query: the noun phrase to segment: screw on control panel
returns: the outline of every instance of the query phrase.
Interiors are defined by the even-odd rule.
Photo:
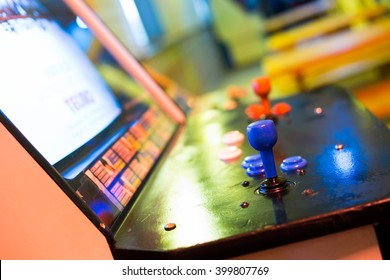
[[[299,176],[302,176],[306,174],[306,173],[305,169],[299,169],[296,171]]]
[[[336,144],[335,147],[336,150],[342,150],[344,147],[344,145],[342,144]]]
[[[164,225],[164,229],[167,231],[170,231],[175,229],[176,228],[176,224],[174,223],[168,223]]]
[[[321,107],[317,107],[314,109],[314,113],[317,115],[319,115],[323,114],[323,109]]]
[[[319,192],[315,192],[311,189],[305,189],[302,193],[303,195],[308,196],[312,196],[317,194]]]
[[[251,184],[250,183],[249,181],[243,181],[241,184],[242,185],[240,186],[247,187]]]
[[[249,205],[249,203],[247,202],[242,202],[240,205],[241,208],[247,208]]]
[[[309,189],[305,189],[302,193],[302,194],[307,195],[312,195],[314,193],[313,190]]]

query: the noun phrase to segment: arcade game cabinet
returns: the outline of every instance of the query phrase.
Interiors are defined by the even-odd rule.
[[[1,2],[1,62],[2,92],[0,98],[0,121],[102,234],[116,259],[153,259],[178,258],[199,259],[228,258],[369,225],[376,226],[378,244],[385,259],[389,251],[387,238],[390,209],[390,167],[389,130],[341,88],[328,87],[282,100],[292,109],[281,113],[280,105],[270,104],[267,98],[270,88],[267,79],[255,80],[254,89],[263,101],[265,120],[244,113],[253,100],[240,98],[234,111],[221,109],[221,94],[213,94],[199,98],[192,111],[186,115],[176,101],[162,90],[83,1],[65,1],[91,28],[99,41],[110,51],[93,52],[93,43],[86,46],[74,24],[76,17],[62,4],[60,14],[51,9],[50,1],[7,1]],[[123,82],[132,86],[117,86],[101,69],[108,65],[122,72]],[[142,85],[137,87],[132,77]]]

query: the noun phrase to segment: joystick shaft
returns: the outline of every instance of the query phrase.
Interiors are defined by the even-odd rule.
[[[272,150],[265,150],[263,151],[259,151],[264,165],[264,167],[266,178],[273,178],[277,176],[273,152]]]

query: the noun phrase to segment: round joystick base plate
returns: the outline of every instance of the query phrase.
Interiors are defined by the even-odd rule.
[[[289,182],[285,178],[281,177],[277,176],[279,177],[269,178],[266,179],[260,183],[260,187],[255,191],[263,195],[267,195],[279,193],[286,191],[287,191],[288,186],[290,186]]]

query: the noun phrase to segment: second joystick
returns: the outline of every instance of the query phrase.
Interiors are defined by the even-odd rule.
[[[245,111],[246,115],[252,120],[267,119],[271,119],[276,123],[279,119],[286,115],[290,112],[292,108],[288,103],[284,102],[279,102],[275,104],[271,107],[271,103],[269,97],[271,90],[271,83],[269,77],[265,76],[256,78],[252,82],[252,87],[255,94],[260,98],[261,102],[249,105]]]
[[[268,117],[271,115],[271,107],[270,103],[269,96],[271,90],[271,86],[270,79],[267,77],[258,77],[252,81],[252,86],[255,93],[261,99],[261,103],[263,106],[265,115]]]

